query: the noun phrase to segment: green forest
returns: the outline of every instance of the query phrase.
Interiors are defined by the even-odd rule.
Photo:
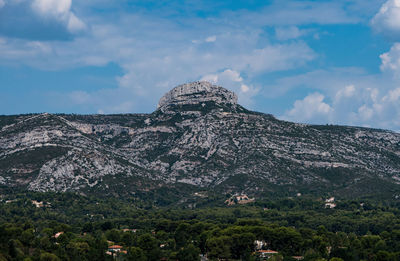
[[[228,207],[223,201],[198,207],[178,206],[160,206],[133,199],[102,198],[78,195],[71,193],[36,193],[30,192],[17,194],[12,197],[3,196],[0,203],[0,261],[7,260],[39,261],[50,260],[177,260],[181,261],[200,260],[330,260],[334,261],[347,260],[400,260],[400,203],[396,201],[352,200],[335,200],[335,208],[326,208],[325,198],[301,197],[257,200],[246,205],[236,204]]]

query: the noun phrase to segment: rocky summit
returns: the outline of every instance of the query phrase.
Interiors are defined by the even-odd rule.
[[[400,193],[400,134],[389,131],[357,127],[299,124],[278,120],[271,115],[250,111],[239,105],[233,92],[207,82],[193,82],[176,87],[162,97],[155,112],[146,114],[86,115],[64,114],[39,114],[0,116],[0,189],[5,192],[19,190],[48,191],[76,191],[82,193],[96,193],[104,195],[126,195],[166,188],[170,190],[186,188],[189,194],[197,190],[212,190],[224,193],[271,194],[310,193],[329,194],[347,197],[379,194],[395,197]]]
[[[189,105],[201,105],[203,108],[209,102],[215,103],[221,105],[236,106],[238,101],[237,95],[230,91],[219,86],[213,85],[208,82],[203,81],[201,82],[197,82],[180,85],[176,87],[163,96],[160,100],[158,104],[158,109],[165,113],[168,112],[168,108],[174,108],[181,107]]]

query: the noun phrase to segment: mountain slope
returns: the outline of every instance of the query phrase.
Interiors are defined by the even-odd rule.
[[[275,192],[283,190],[320,193],[325,192],[355,196],[376,193],[388,193],[393,195],[399,191],[400,171],[400,135],[389,131],[353,127],[304,125],[281,121],[270,115],[249,111],[237,104],[237,98],[235,94],[225,89],[206,82],[195,82],[176,87],[160,99],[157,110],[151,114],[89,115],[53,115],[49,114],[6,116],[0,117],[0,182],[4,188],[14,187],[40,191],[101,191],[105,193],[134,193],[164,187],[172,188],[180,184],[225,192],[236,192],[245,191],[249,193]]]

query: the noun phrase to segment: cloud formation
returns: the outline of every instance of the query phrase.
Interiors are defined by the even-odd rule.
[[[385,72],[389,72],[393,73],[395,77],[399,78],[400,76],[400,43],[394,43],[390,50],[387,52],[380,55],[380,56],[382,62],[380,68],[381,70]]]
[[[400,0],[389,0],[382,5],[379,11],[373,18],[371,21],[371,25],[376,32],[382,34],[389,39],[394,40],[400,40]]]
[[[38,14],[46,18],[56,19],[65,24],[67,28],[71,33],[75,33],[84,30],[86,26],[71,10],[71,0],[33,0],[32,5],[32,9]]]
[[[310,32],[310,30],[300,29],[296,26],[291,26],[287,27],[276,27],[275,30],[276,38],[279,40],[283,41],[292,39],[296,39],[300,37],[305,35]]]
[[[90,112],[110,113],[125,112],[148,112],[153,110],[159,98],[172,87],[185,82],[203,79],[211,81],[235,91],[239,96],[240,103],[253,108],[269,99],[284,97],[295,90],[301,90],[303,96],[287,99],[289,105],[280,111],[283,118],[301,122],[364,125],[400,130],[400,125],[394,118],[399,117],[397,89],[399,85],[400,45],[394,42],[391,49],[381,55],[381,73],[372,73],[358,65],[343,67],[335,67],[336,57],[327,63],[325,51],[315,47],[332,44],[326,42],[318,44],[326,38],[324,25],[357,26],[361,23],[367,24],[373,15],[370,25],[378,32],[392,37],[397,32],[398,6],[399,0],[389,0],[379,10],[382,0],[367,1],[355,0],[321,1],[274,1],[258,8],[218,9],[219,5],[227,5],[213,1],[198,1],[184,9],[179,2],[172,1],[170,6],[155,2],[150,5],[139,1],[129,4],[123,1],[19,0],[0,0],[0,66],[9,67],[25,66],[52,71],[78,70],[89,67],[101,67],[113,64],[121,70],[115,75],[113,88],[95,88],[75,87],[65,93],[59,92],[57,98]],[[308,37],[313,34],[321,35],[321,39]],[[99,10],[104,10],[100,14],[93,11],[94,6]]]
[[[0,34],[9,37],[43,41],[60,40],[71,40],[74,34],[80,33],[86,29],[86,24],[71,11],[71,0],[0,0]]]
[[[295,119],[296,122],[301,122],[320,123],[322,122],[327,123],[331,122],[330,119],[330,115],[334,112],[331,106],[324,102],[325,97],[320,93],[316,92],[308,95],[302,100],[297,100],[294,104],[292,109],[286,112],[283,118],[286,119],[291,120]]]
[[[259,89],[251,85],[245,83],[247,82],[241,76],[239,72],[231,69],[227,69],[215,74],[204,75],[200,80],[208,81],[225,87],[229,86],[229,88],[235,92],[239,97],[239,103],[245,106],[251,106],[253,102],[252,98],[259,93]]]
[[[229,80],[228,74],[235,72],[248,78],[258,77],[270,73],[300,68],[316,58],[316,54],[305,42],[298,40],[287,43],[271,44],[258,28],[245,30],[218,22],[200,21],[193,27],[187,28],[167,19],[127,14],[112,24],[104,23],[103,19],[93,21],[85,34],[76,37],[71,41],[59,42],[28,41],[20,39],[6,39],[0,46],[0,64],[24,64],[46,70],[60,70],[82,66],[103,66],[109,63],[119,64],[124,74],[117,77],[117,87],[113,91],[121,95],[112,101],[102,95],[110,96],[107,90],[86,92],[88,96],[94,96],[86,102],[105,112],[123,112],[109,107],[114,104],[114,108],[127,108],[118,105],[129,101],[132,105],[129,110],[142,109],[140,100],[146,100],[145,111],[152,111],[160,96],[174,86],[185,82],[198,80],[207,75],[218,75],[218,83],[237,92],[244,104],[252,104],[251,100],[259,89],[252,81],[240,80],[242,81]],[[39,13],[50,16],[62,14],[69,18],[71,8],[68,2],[58,5],[50,1],[36,7]],[[104,106],[99,105],[105,100]]]
[[[304,99],[295,101],[292,108],[284,113],[280,118],[287,120],[304,123],[324,124],[329,123],[358,126],[372,127],[400,131],[400,88],[397,87],[382,89],[379,84],[362,84],[363,80],[361,78],[358,85],[353,84],[336,88],[335,91],[331,92],[326,96],[318,92],[308,95]],[[324,79],[329,81],[329,78]]]

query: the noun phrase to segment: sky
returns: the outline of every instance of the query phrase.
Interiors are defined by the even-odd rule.
[[[300,1],[284,0],[268,1],[244,0],[226,1],[210,0],[198,1],[169,0],[163,1],[107,0],[0,0],[0,114],[37,113],[41,112],[90,114],[135,113],[149,113],[155,110],[158,101],[163,94],[177,85],[198,80],[207,80],[238,93],[240,104],[249,109],[272,114],[279,119],[310,124],[335,124],[381,128],[400,132],[400,0],[370,0]]]

